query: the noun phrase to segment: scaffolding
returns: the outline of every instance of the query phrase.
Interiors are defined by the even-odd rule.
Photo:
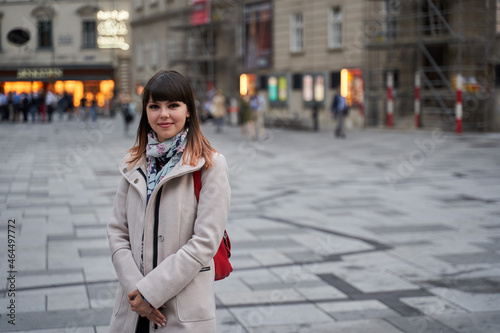
[[[487,104],[493,84],[493,66],[489,61],[490,51],[495,39],[495,0],[408,0],[404,1],[390,0],[370,0],[366,3],[365,32],[365,92],[366,122],[367,126],[385,126],[392,115],[387,113],[389,96],[394,97],[394,126],[404,126],[413,125],[415,118],[417,127],[436,127],[449,130],[456,127],[458,90],[462,81],[463,129],[471,131],[483,131],[487,129]],[[388,93],[387,82],[393,79],[393,93]],[[419,105],[414,102],[420,94]],[[419,92],[415,88],[421,80]]]
[[[240,1],[213,0],[208,2],[210,6],[210,15],[206,23],[200,24],[191,24],[193,6],[187,1],[183,17],[178,18],[177,22],[169,27],[171,35],[167,44],[167,55],[170,67],[178,67],[188,78],[199,99],[210,98],[214,88],[221,88],[226,92],[238,85],[232,75],[226,75],[226,73],[234,73],[238,65],[238,57],[235,57],[235,44],[239,17],[234,13],[239,13],[238,8]]]

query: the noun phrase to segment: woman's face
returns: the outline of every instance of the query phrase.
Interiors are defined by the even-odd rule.
[[[188,117],[190,116],[189,112],[185,103],[177,101],[172,102],[168,101],[154,101],[150,99],[146,107],[148,122],[157,135],[158,142],[162,142],[174,136],[183,130]]]

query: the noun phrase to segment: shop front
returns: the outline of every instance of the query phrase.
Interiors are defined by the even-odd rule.
[[[6,94],[13,93],[37,93],[42,94],[50,91],[59,96],[66,94],[72,96],[74,106],[78,108],[83,97],[88,101],[92,101],[95,98],[100,108],[109,109],[109,105],[112,98],[115,85],[114,74],[114,70],[111,66],[104,65],[100,66],[69,66],[47,67],[23,67],[0,70],[0,91]]]

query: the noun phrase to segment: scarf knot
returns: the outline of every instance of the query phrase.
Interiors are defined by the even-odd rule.
[[[147,190],[147,198],[148,202],[151,194],[156,186],[173,168],[181,159],[186,145],[188,129],[182,131],[173,137],[160,143],[157,138],[156,134],[153,130],[148,133],[148,142],[146,147],[147,167],[147,178],[148,183]]]

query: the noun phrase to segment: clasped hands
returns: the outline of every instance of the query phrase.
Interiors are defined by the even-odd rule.
[[[166,326],[166,319],[163,315],[159,310],[152,307],[143,299],[138,289],[128,293],[129,301],[128,301],[131,307],[131,309],[142,317],[146,317],[152,322],[160,326]]]

